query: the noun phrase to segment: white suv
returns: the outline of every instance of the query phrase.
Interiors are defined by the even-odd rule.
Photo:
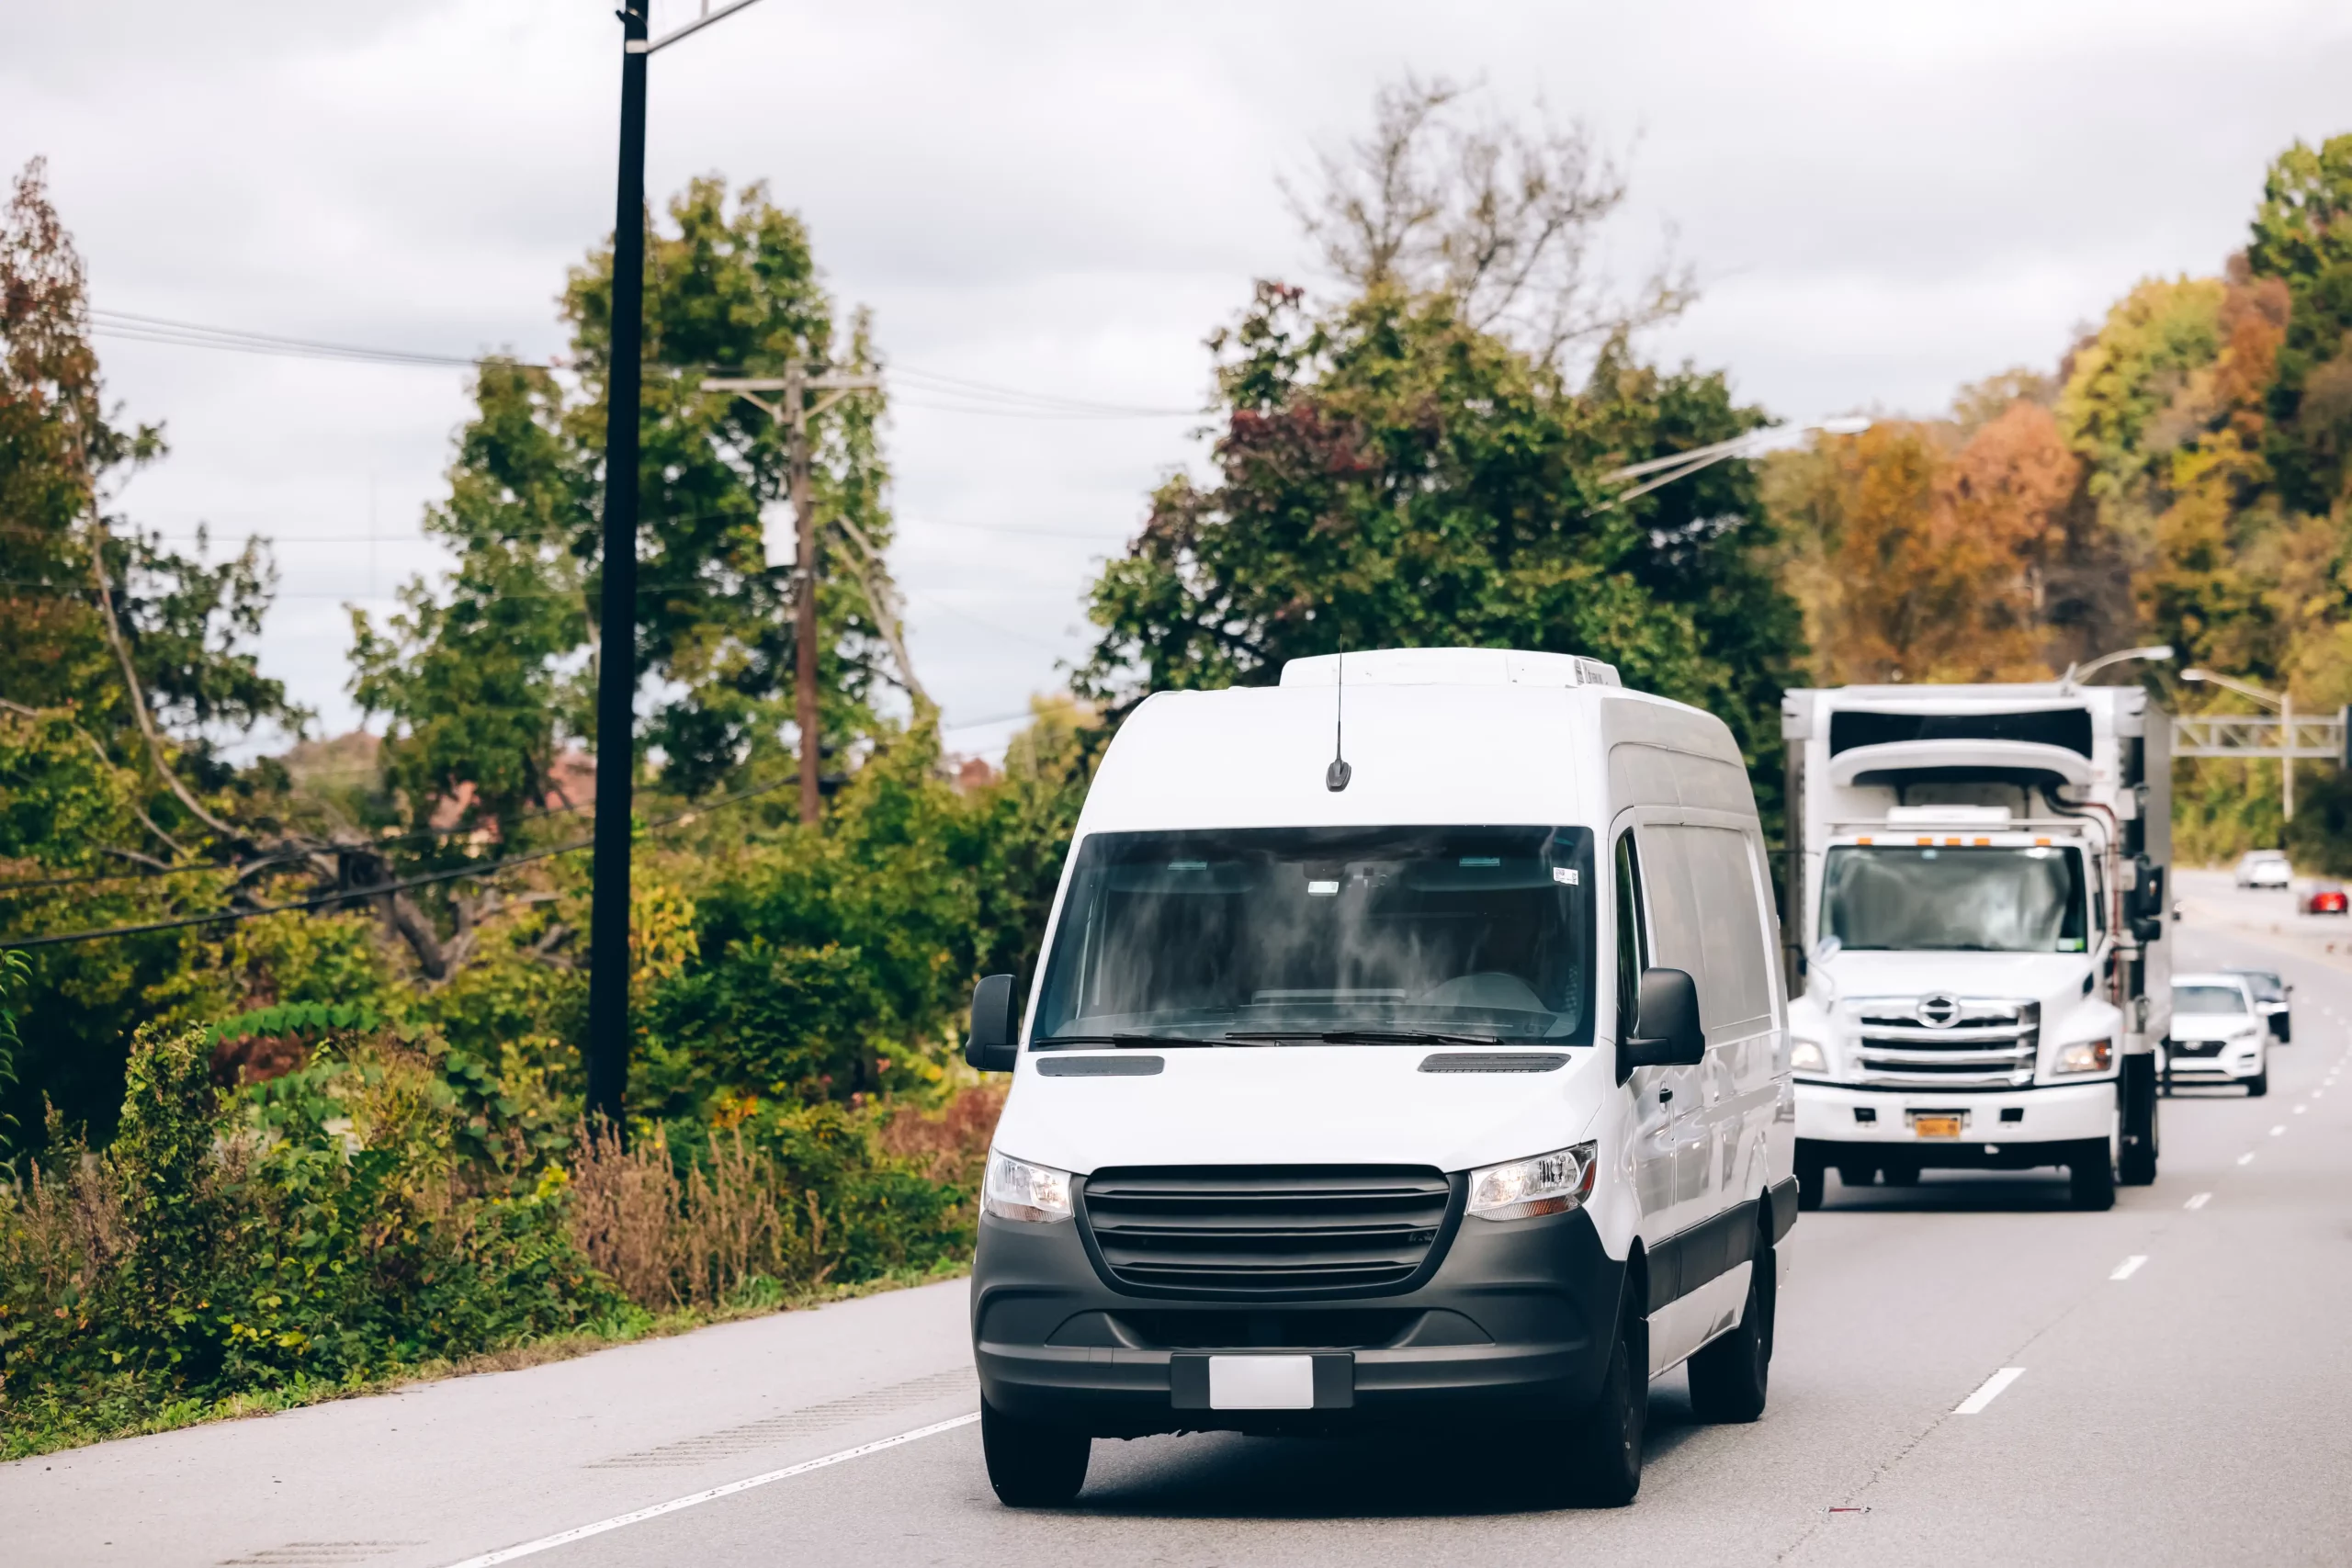
[[[2242,856],[2236,865],[2234,874],[2235,886],[2241,889],[2268,888],[2285,890],[2291,885],[2291,866],[2284,852],[2278,850],[2250,850]]]
[[[2187,1083],[2244,1084],[2250,1098],[2266,1095],[2269,1029],[2250,981],[2243,974],[2215,972],[2177,974],[2172,978],[2172,1031],[2161,1065],[2167,1088]]]

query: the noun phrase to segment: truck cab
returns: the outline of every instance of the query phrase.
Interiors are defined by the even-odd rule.
[[[2170,995],[2160,918],[2169,808],[2165,718],[2137,689],[2050,685],[1857,687],[1789,693],[1783,714],[1790,755],[1789,893],[1798,1172],[1804,1202],[1818,1204],[1830,1168],[1849,1186],[1916,1183],[1925,1169],[2066,1168],[2078,1207],[2109,1207],[2116,1183],[2154,1179],[2157,1050],[2168,1029]]]

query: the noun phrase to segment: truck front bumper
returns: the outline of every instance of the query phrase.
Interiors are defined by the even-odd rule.
[[[2116,1080],[2112,1077],[2079,1083],[1988,1092],[1886,1091],[1801,1080],[1795,1086],[1797,1137],[1800,1154],[1826,1162],[1883,1160],[1892,1156],[1925,1168],[2022,1168],[2067,1162],[2066,1151],[2045,1146],[2109,1141],[2118,1128],[2119,1099]],[[1958,1135],[1921,1135],[1918,1120],[1953,1117],[1962,1120]]]

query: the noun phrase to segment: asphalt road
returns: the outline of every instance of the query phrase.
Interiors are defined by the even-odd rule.
[[[1510,1433],[1460,1432],[1389,1444],[1193,1437],[1098,1443],[1087,1491],[1070,1510],[1020,1514],[995,1504],[981,1470],[959,1284],[882,1296],[542,1367],[0,1466],[0,1564],[343,1564],[428,1568],[521,1560],[540,1568],[791,1562],[1006,1564],[1669,1562],[1677,1563],[2344,1563],[2352,1554],[2352,1358],[2343,1347],[2352,1289],[2352,921],[2333,958],[2331,928],[2267,930],[2276,907],[2185,877],[2190,920],[2173,929],[2181,966],[2270,961],[2297,984],[2297,1043],[2276,1052],[2267,1100],[2214,1091],[2165,1102],[2161,1179],[2099,1215],[2067,1211],[2063,1176],[1935,1175],[1918,1189],[1831,1190],[1792,1234],[1770,1411],[1747,1427],[1694,1425],[1679,1373],[1654,1384],[1646,1479],[1636,1505],[1611,1512],[1532,1509],[1502,1459]],[[756,1483],[625,1523],[612,1521],[747,1481]],[[513,1557],[505,1550],[603,1524],[605,1528]]]

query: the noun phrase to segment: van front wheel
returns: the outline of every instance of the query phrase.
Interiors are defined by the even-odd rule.
[[[1777,1277],[1774,1252],[1768,1245],[1758,1248],[1752,1266],[1741,1323],[1695,1353],[1687,1363],[1692,1411],[1702,1422],[1749,1423],[1759,1418],[1766,1405],[1772,1342]]]
[[[1572,1500],[1589,1506],[1615,1507],[1629,1505],[1639,1492],[1646,1417],[1648,1355],[1645,1321],[1628,1307],[1623,1314],[1594,1404],[1569,1423],[1566,1446],[1566,1489]]]
[[[1005,1416],[984,1399],[981,1411],[981,1433],[986,1467],[993,1489],[1003,1505],[1018,1507],[1050,1507],[1066,1506],[1076,1498],[1083,1484],[1091,1453],[1091,1438],[1084,1434]]]

